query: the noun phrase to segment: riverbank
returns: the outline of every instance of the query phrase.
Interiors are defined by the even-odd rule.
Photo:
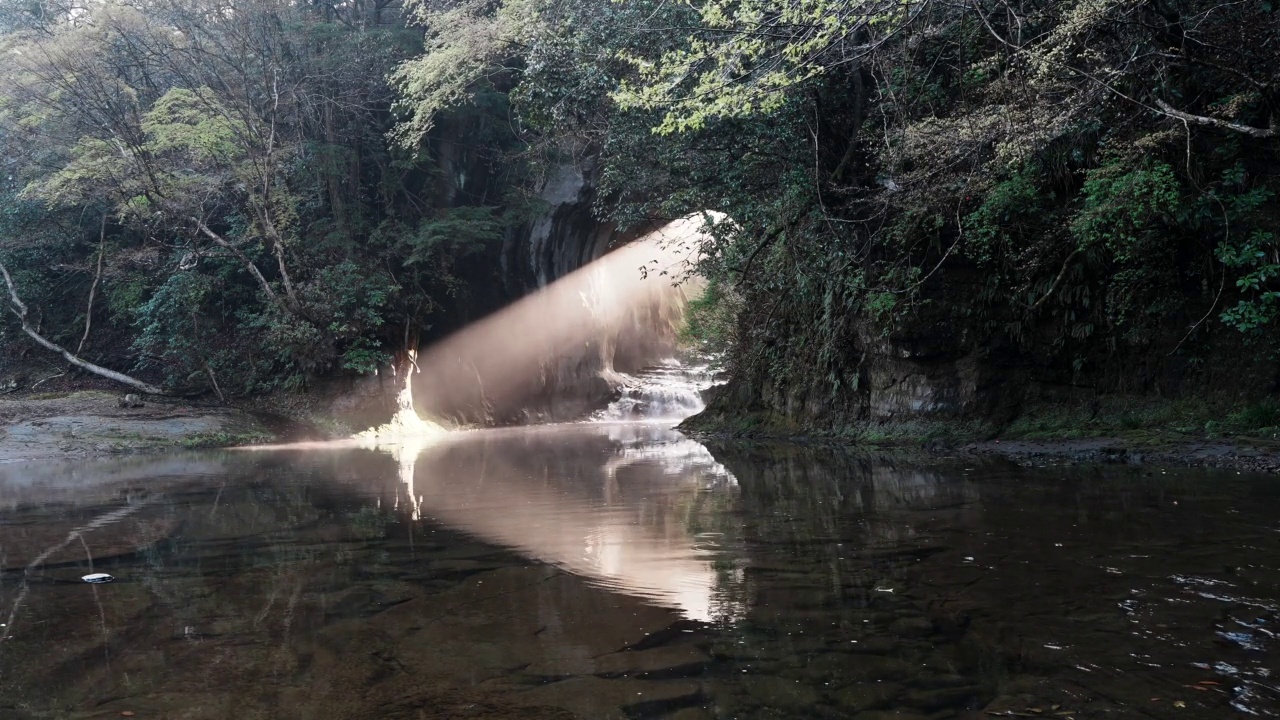
[[[854,423],[828,427],[807,427],[766,412],[732,413],[716,407],[685,421],[679,429],[697,438],[737,438],[837,445],[879,451],[1001,457],[1022,465],[1108,463],[1174,467],[1200,467],[1280,474],[1280,406],[1269,402],[1238,405],[1218,404],[1209,401],[1114,397],[1079,404],[1045,403],[1026,408],[1011,421],[1003,424],[957,419],[917,419]]]
[[[96,389],[0,395],[0,464],[51,459],[78,458],[151,451],[221,447],[269,442],[277,435],[263,420],[247,412],[185,400],[165,398],[144,398],[137,407],[122,407],[123,393]]]
[[[1280,473],[1280,412],[1262,404],[1235,409],[1213,408],[1203,403],[1112,399],[1088,406],[1044,405],[1029,409],[1002,427],[980,422],[949,420],[918,420],[848,425],[833,429],[805,428],[764,413],[727,414],[714,409],[685,421],[679,429],[696,438],[768,440],[807,444],[829,444],[896,454],[926,453],[937,456],[1001,457],[1022,465],[1114,463],[1174,467],[1199,467]],[[189,399],[145,398],[141,407],[120,407],[121,393],[100,388],[0,396],[0,463],[259,444],[296,436],[305,425],[307,437],[330,437],[341,433],[330,398],[298,397],[291,403],[277,397],[272,404],[281,418],[273,419],[260,404],[233,409]]]

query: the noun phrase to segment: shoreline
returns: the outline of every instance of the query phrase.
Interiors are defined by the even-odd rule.
[[[145,398],[139,407],[121,407],[122,393],[90,389],[64,392],[0,396],[0,465],[4,465],[67,459],[85,459],[179,450],[208,449],[266,442],[280,435],[258,416],[241,410],[167,398]]]
[[[1217,437],[1148,429],[1101,428],[1091,434],[1076,430],[1004,436],[988,426],[947,421],[861,425],[834,431],[816,431],[781,425],[760,414],[703,414],[686,419],[675,428],[691,438],[706,442],[775,442],[928,458],[955,456],[1001,458],[1019,464],[1118,464],[1234,470],[1241,472],[1280,473],[1280,443],[1273,438],[1251,436]],[[60,459],[87,459],[168,451],[208,449],[296,440],[300,429],[309,424],[304,419],[266,416],[252,410],[164,398],[147,398],[141,408],[120,408],[119,393],[92,389],[53,393],[0,396],[0,465]]]
[[[758,417],[735,416],[736,422],[693,416],[676,429],[700,441],[778,442],[835,448],[846,451],[911,455],[933,458],[952,457],[999,458],[1021,465],[1043,464],[1118,464],[1155,467],[1197,468],[1280,474],[1280,445],[1274,438],[1253,436],[1205,437],[1182,433],[1111,428],[1085,434],[1076,431],[1003,436],[991,428],[947,422],[918,422],[907,424],[855,427],[832,431],[817,431],[777,426]]]

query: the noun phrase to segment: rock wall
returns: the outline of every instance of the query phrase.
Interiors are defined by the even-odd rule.
[[[1277,391],[1279,377],[1277,360],[1258,352],[1254,341],[1220,324],[1202,327],[1194,340],[1182,343],[1188,329],[1174,319],[1146,344],[1110,344],[1085,337],[1072,345],[1048,319],[1024,328],[1021,341],[1012,340],[997,318],[985,317],[974,307],[978,284],[970,270],[950,268],[939,273],[928,297],[905,322],[887,335],[867,319],[854,317],[835,388],[827,371],[792,372],[799,380],[787,382],[751,368],[739,368],[709,405],[708,415],[692,425],[706,429],[730,427],[743,415],[754,415],[771,429],[804,434],[915,423],[919,430],[936,423],[962,423],[973,430],[997,430],[1017,418],[1053,406],[1089,409],[1116,397],[1135,402],[1188,399],[1214,406],[1244,405]]]

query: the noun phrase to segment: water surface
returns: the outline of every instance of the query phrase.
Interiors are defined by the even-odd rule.
[[[699,444],[657,424],[588,424],[458,434],[427,448],[277,450],[0,468],[0,717],[13,718],[257,718],[990,718],[1214,718],[1274,716],[1280,709],[1272,647],[1280,598],[1280,496],[1273,478],[1126,467],[1026,468],[961,460],[914,462],[787,445]],[[91,586],[78,579],[89,572],[110,572],[115,583]]]

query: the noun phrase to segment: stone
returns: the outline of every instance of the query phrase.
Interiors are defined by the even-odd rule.
[[[812,676],[833,680],[835,684],[842,685],[856,681],[901,680],[915,676],[919,671],[919,666],[891,657],[877,655],[830,652],[812,656],[804,669]]]
[[[895,683],[875,682],[866,682],[850,685],[840,689],[834,694],[835,700],[840,707],[853,713],[880,708],[887,704],[902,691],[902,686]]]
[[[676,645],[640,651],[628,651],[613,653],[592,659],[592,674],[605,676],[616,675],[627,675],[639,677],[661,676],[668,677],[693,674],[699,671],[710,661],[710,657],[693,645]]]
[[[915,638],[926,637],[933,634],[935,629],[932,621],[923,617],[905,617],[892,622],[889,629],[894,635],[907,638]]]
[[[912,711],[898,709],[900,710],[874,710],[861,712],[853,716],[853,720],[929,720],[929,717]]]
[[[523,692],[520,699],[532,706],[548,706],[561,707],[585,718],[597,718],[601,720],[628,720],[630,715],[625,708],[633,706],[652,706],[657,705],[686,706],[700,704],[700,687],[692,682],[648,681],[625,679],[604,679],[591,677],[570,679],[545,685]]]
[[[896,639],[887,637],[865,637],[854,642],[848,641],[843,641],[835,648],[841,652],[875,654],[884,655],[892,652],[899,647],[899,643]]]
[[[819,694],[816,688],[806,682],[771,675],[747,676],[746,688],[748,692],[756,701],[765,706],[770,707],[802,709],[810,707],[819,701]]]
[[[969,685],[960,687],[932,689],[913,689],[906,692],[900,699],[901,704],[909,707],[927,711],[931,711],[962,706],[969,700],[982,692],[982,687]]]
[[[955,688],[973,684],[971,680],[962,676],[953,674],[936,674],[934,675],[923,675],[913,679],[912,684],[919,688],[930,689]]]
[[[666,720],[713,720],[714,716],[704,708],[698,707],[689,707],[677,711],[671,715],[667,716]]]

